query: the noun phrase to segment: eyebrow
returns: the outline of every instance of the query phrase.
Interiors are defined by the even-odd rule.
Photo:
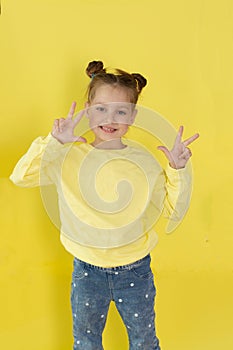
[[[108,103],[104,102],[97,102],[94,104],[98,105],[96,104],[107,105],[108,105],[112,103],[117,104],[122,102],[106,102]],[[126,105],[116,105],[120,108],[127,108],[130,106],[127,106],[133,104],[129,102],[125,102]]]

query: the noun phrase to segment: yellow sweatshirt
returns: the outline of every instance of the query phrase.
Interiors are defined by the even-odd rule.
[[[182,219],[189,205],[191,190],[191,178],[190,173],[186,168],[177,170],[169,167],[164,171],[150,153],[142,148],[131,146],[114,150],[98,149],[87,143],[62,145],[50,134],[46,137],[38,137],[32,144],[27,152],[18,162],[10,177],[11,181],[19,186],[26,187],[42,186],[42,194],[44,202],[54,200],[54,206],[58,205],[60,224],[61,241],[67,251],[79,259],[94,265],[105,267],[111,267],[129,264],[147,255],[155,246],[158,240],[157,235],[153,228],[162,211],[172,220],[178,221]],[[45,198],[52,195],[47,185],[55,185],[57,193],[57,198]],[[55,222],[53,211],[46,209],[51,219]]]

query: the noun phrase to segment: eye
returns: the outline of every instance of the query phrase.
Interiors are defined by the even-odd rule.
[[[101,106],[97,106],[96,109],[97,111],[102,112],[106,111],[106,108]]]
[[[126,112],[122,110],[120,110],[119,109],[118,114],[124,116],[122,115],[126,115]]]

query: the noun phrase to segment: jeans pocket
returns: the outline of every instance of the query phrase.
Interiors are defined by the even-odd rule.
[[[138,277],[142,279],[149,279],[153,278],[153,274],[150,265],[150,263],[146,261],[146,262],[143,263],[139,265],[132,268],[132,272]]]
[[[79,280],[83,278],[84,276],[85,278],[85,273],[86,273],[84,264],[76,259],[74,261],[73,268],[73,272],[72,274],[73,280]]]

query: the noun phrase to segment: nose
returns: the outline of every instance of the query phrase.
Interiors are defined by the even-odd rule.
[[[113,110],[108,110],[105,121],[110,124],[116,122],[116,118],[115,111]]]

